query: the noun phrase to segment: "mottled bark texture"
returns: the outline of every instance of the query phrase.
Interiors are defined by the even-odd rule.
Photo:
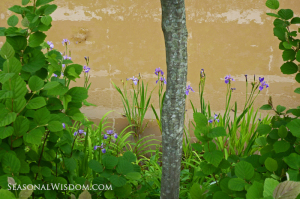
[[[178,199],[179,197],[180,176],[182,152],[182,146],[184,125],[185,103],[185,93],[187,77],[187,37],[188,35],[186,25],[185,4],[185,0],[161,0],[162,14],[162,29],[164,34],[166,51],[167,73],[167,82],[165,98],[162,111],[162,144],[163,150],[162,164],[161,195],[161,199]]]

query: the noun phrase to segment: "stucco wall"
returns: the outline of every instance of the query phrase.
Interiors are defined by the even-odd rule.
[[[81,110],[90,118],[96,120],[100,118],[109,110],[117,110],[114,114],[110,115],[115,125],[123,126],[127,123],[118,112],[122,112],[122,104],[119,95],[109,82],[113,81],[118,85],[122,85],[120,80],[141,74],[144,80],[149,82],[150,89],[154,88],[156,77],[153,70],[157,67],[161,67],[166,72],[164,41],[161,26],[161,12],[159,0],[61,0],[55,0],[58,8],[52,15],[54,21],[46,39],[48,41],[52,41],[58,50],[65,51],[61,43],[62,39],[67,38],[72,41],[70,46],[73,61],[81,64],[85,63],[84,56],[90,56],[90,72],[92,85],[90,89],[88,101],[94,103],[98,107],[85,107]],[[278,48],[279,42],[277,38],[273,36],[273,18],[264,14],[271,11],[265,6],[265,0],[250,0],[246,1],[236,0],[186,0],[186,6],[187,26],[189,34],[188,47],[188,83],[197,91],[200,69],[204,67],[207,77],[205,98],[210,101],[212,110],[217,113],[224,111],[226,86],[224,82],[224,77],[229,74],[235,78],[233,100],[237,100],[240,108],[243,106],[245,98],[245,73],[251,82],[254,75],[263,77],[270,86],[267,90],[263,90],[256,100],[255,108],[267,103],[269,94],[273,97],[274,105],[280,104],[289,107],[295,107],[299,105],[300,97],[292,92],[298,86],[293,76],[283,75],[280,71],[280,67],[283,63],[281,56],[281,52]],[[0,26],[7,26],[6,21],[13,13],[6,9],[15,4],[21,4],[21,0],[0,0]],[[300,0],[280,0],[281,8],[293,8],[296,16],[300,16]],[[186,99],[198,104],[198,92],[190,94]],[[149,132],[158,131],[155,122],[150,124]],[[157,102],[157,91],[154,91],[153,102]],[[191,108],[188,104],[188,118],[191,118]],[[153,116],[150,111],[146,118],[150,120]],[[84,85],[82,80],[72,85]],[[0,40],[0,47],[5,40],[3,36]]]

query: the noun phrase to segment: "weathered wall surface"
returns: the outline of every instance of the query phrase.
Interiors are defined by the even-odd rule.
[[[119,85],[123,79],[141,74],[144,80],[149,82],[149,86],[152,90],[155,85],[154,69],[159,66],[166,72],[164,41],[161,29],[161,9],[159,0],[91,0],[87,1],[81,0],[55,0],[59,8],[52,14],[53,20],[52,27],[48,34],[47,41],[52,41],[57,49],[63,52],[64,48],[61,43],[62,39],[67,38],[72,42],[70,46],[73,61],[81,64],[85,63],[84,56],[90,56],[90,72],[92,85],[89,92],[89,101],[97,105],[97,107],[85,107],[81,110],[90,118],[96,120],[100,118],[109,110],[117,110],[111,117],[117,129],[122,127],[127,123],[118,112],[122,112],[122,105],[120,97],[110,83],[112,81]],[[273,36],[273,18],[264,14],[271,11],[265,6],[265,0],[251,0],[247,1],[233,0],[186,0],[186,6],[187,26],[189,34],[188,47],[188,82],[197,92],[190,94],[187,98],[198,104],[198,88],[200,68],[204,68],[207,76],[205,95],[206,100],[210,102],[213,111],[217,113],[224,111],[226,86],[224,82],[224,77],[229,74],[235,78],[233,85],[236,89],[233,95],[233,100],[237,100],[240,107],[244,105],[245,95],[245,74],[249,75],[249,80],[253,81],[253,73],[258,77],[263,77],[270,86],[267,90],[263,90],[256,100],[255,108],[267,103],[268,96],[272,95],[274,104],[279,104],[289,107],[295,107],[299,105],[300,97],[292,92],[297,86],[294,76],[281,75],[280,68],[282,64],[281,52],[278,48],[279,42],[277,38]],[[6,9],[15,4],[21,4],[21,0],[0,0],[0,26],[7,26],[6,21],[13,13]],[[280,0],[281,8],[293,8],[296,16],[300,16],[300,0]],[[158,130],[154,122],[150,124],[147,132],[152,133]],[[157,94],[154,90],[153,103],[157,102]],[[192,116],[190,108],[188,104],[188,119]],[[0,47],[6,39],[0,38]],[[149,110],[148,119],[154,118]],[[72,85],[78,84],[83,85],[83,80]]]

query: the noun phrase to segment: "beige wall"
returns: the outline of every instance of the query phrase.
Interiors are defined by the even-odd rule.
[[[90,118],[96,120],[100,118],[108,111],[112,109],[122,113],[122,105],[120,97],[110,83],[112,81],[121,86],[120,80],[141,74],[144,80],[148,81],[150,88],[154,88],[156,77],[153,70],[157,67],[161,67],[166,72],[164,41],[161,26],[160,0],[55,0],[58,8],[52,15],[54,20],[52,29],[48,33],[46,40],[52,41],[57,49],[63,52],[64,48],[61,44],[62,39],[67,38],[72,41],[70,48],[72,52],[72,58],[76,63],[84,64],[84,56],[90,56],[90,72],[92,85],[89,92],[89,101],[97,105],[97,107],[86,107],[81,110]],[[270,86],[267,90],[263,90],[256,100],[255,108],[267,103],[269,94],[273,97],[274,105],[280,104],[289,107],[299,106],[300,96],[293,93],[294,89],[299,86],[294,79],[293,75],[282,75],[279,68],[282,64],[281,52],[278,48],[279,40],[273,36],[273,18],[264,14],[271,11],[265,5],[266,0],[186,0],[187,27],[189,32],[188,49],[188,83],[197,91],[200,69],[204,67],[207,77],[205,98],[210,101],[212,109],[215,113],[224,112],[226,86],[223,78],[230,73],[236,80],[232,85],[237,89],[233,95],[233,100],[237,100],[240,108],[244,103],[245,95],[245,81],[244,74],[248,74],[250,81],[255,73],[257,77],[263,76]],[[7,26],[6,21],[12,13],[6,9],[15,4],[21,4],[21,0],[0,0],[0,26]],[[293,8],[296,16],[300,16],[300,0],[280,0],[281,8]],[[117,129],[123,127],[126,123],[118,113],[110,115]],[[198,93],[191,93],[186,100],[191,99],[194,103],[198,103]],[[158,130],[155,123],[151,123],[147,131],[151,133]],[[86,41],[77,44],[74,42],[82,40],[81,37],[86,37]],[[0,47],[6,39],[0,37]],[[150,119],[154,116],[149,112],[146,118]],[[191,118],[190,104],[187,118]],[[82,79],[75,85],[83,85]],[[156,90],[153,97],[157,100]]]

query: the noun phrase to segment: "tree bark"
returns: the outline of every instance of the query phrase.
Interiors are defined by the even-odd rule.
[[[167,74],[167,82],[165,98],[162,110],[162,152],[163,150],[162,165],[161,194],[160,199],[179,199],[180,174],[181,168],[182,148],[184,124],[185,104],[185,95],[187,76],[187,38],[188,34],[186,26],[185,4],[185,0],[161,0],[162,14],[162,28],[164,35],[166,52]]]

